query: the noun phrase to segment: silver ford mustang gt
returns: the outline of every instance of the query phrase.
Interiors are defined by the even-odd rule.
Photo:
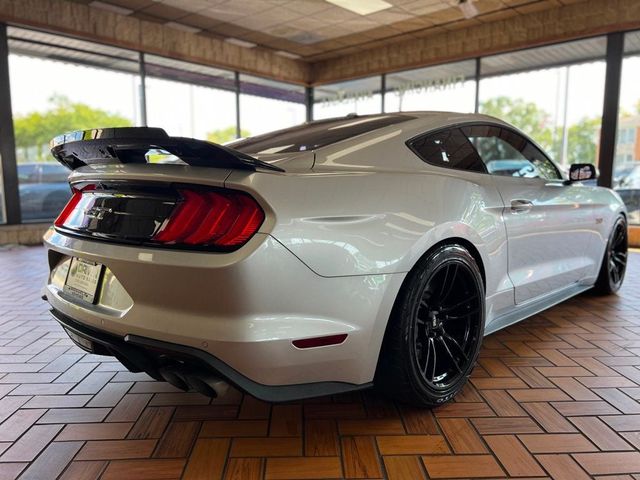
[[[411,112],[321,120],[224,145],[171,136],[156,128],[121,128],[74,132],[52,140],[52,155],[73,171],[70,180],[73,196],[45,236],[50,273],[44,293],[53,314],[77,345],[90,352],[117,357],[126,367],[211,396],[221,395],[228,383],[267,401],[285,401],[379,386],[385,394],[423,406],[445,403],[463,387],[474,365],[484,336],[594,287],[601,293],[614,293],[624,280],[627,252],[626,208],[615,192],[583,183],[595,177],[595,169],[589,164],[572,165],[568,179],[538,146],[515,128],[492,117],[436,112]]]

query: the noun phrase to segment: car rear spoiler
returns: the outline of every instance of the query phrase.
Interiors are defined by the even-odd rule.
[[[87,165],[121,163],[148,163],[146,155],[151,150],[166,151],[191,166],[225,168],[256,171],[258,168],[282,172],[281,168],[259,160],[239,151],[218,144],[186,137],[171,137],[162,128],[138,127],[122,127],[75,131],[58,136],[50,141],[51,154],[61,163],[71,170]]]

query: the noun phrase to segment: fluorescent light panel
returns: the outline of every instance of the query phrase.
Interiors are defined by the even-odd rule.
[[[384,0],[325,0],[329,3],[361,15],[366,15],[384,10],[392,7],[392,4]]]
[[[231,37],[225,39],[225,42],[246,48],[250,48],[257,47],[255,43],[239,39]]]
[[[466,19],[471,19],[479,14],[477,7],[473,4],[473,0],[460,0],[458,5],[463,14]]]
[[[199,28],[172,21],[168,22],[164,25],[172,28],[190,33],[197,33],[201,31],[201,29]]]
[[[301,57],[300,55],[290,52],[279,50],[274,53],[276,54],[283,57],[294,59],[300,59]]]

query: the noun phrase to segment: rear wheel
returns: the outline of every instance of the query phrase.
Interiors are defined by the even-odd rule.
[[[485,298],[482,277],[473,256],[460,245],[445,245],[438,248],[422,259],[410,274],[397,300],[386,332],[375,382],[382,392],[399,400],[424,406],[439,405],[451,399],[465,384],[477,358],[483,337],[485,318]]]
[[[623,283],[626,270],[628,250],[628,241],[627,224],[624,217],[620,216],[615,222],[607,244],[600,270],[594,289],[596,293],[607,295],[617,292]]]

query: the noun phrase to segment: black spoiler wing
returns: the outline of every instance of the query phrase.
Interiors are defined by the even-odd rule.
[[[138,127],[124,127],[74,131],[56,137],[50,141],[51,154],[61,163],[72,171],[84,165],[119,163],[147,163],[146,154],[155,149],[168,152],[189,165],[195,166],[237,169],[254,171],[258,168],[282,172],[281,168],[259,160],[244,153],[221,145],[186,137],[171,137],[162,128]]]

